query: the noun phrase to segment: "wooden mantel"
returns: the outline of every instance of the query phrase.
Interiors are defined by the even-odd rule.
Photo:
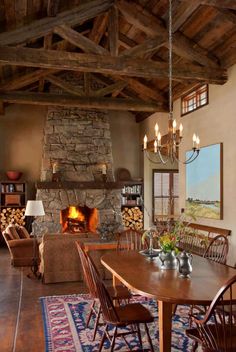
[[[84,182],[64,181],[60,182],[36,182],[36,189],[88,189],[121,189],[124,185],[128,183],[138,184],[141,182],[133,181],[129,181],[109,182],[96,181]]]

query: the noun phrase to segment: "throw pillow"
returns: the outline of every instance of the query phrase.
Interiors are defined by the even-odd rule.
[[[17,232],[16,227],[15,225],[9,224],[5,230],[5,231],[9,236],[11,240],[17,239],[21,239],[20,238]]]
[[[25,227],[18,225],[17,227],[16,225],[16,230],[18,234],[20,239],[30,238],[30,234],[28,232]]]

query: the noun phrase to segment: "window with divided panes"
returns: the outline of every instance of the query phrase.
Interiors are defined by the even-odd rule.
[[[154,223],[156,220],[160,221],[164,221],[170,218],[174,218],[179,215],[179,207],[178,203],[179,195],[179,177],[178,170],[153,170],[153,217]]]
[[[208,104],[208,86],[209,85],[205,84],[201,86],[193,90],[193,91],[186,95],[181,98],[181,114],[182,116]]]

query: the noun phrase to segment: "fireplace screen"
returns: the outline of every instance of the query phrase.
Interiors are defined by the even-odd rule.
[[[97,227],[98,223],[98,212],[96,208],[90,208],[86,206],[83,207],[79,206],[70,206],[65,209],[61,210],[60,216],[61,220],[62,230],[63,232],[76,233],[92,232],[96,232]]]

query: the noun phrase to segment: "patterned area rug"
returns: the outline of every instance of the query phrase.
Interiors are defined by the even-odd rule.
[[[71,295],[69,296],[58,296],[44,297],[40,298],[43,311],[43,316],[45,337],[46,345],[45,352],[97,352],[102,332],[102,327],[101,325],[95,341],[91,341],[93,332],[92,326],[86,329],[85,324],[87,315],[91,302],[88,295]],[[182,351],[187,352],[192,350],[192,342],[185,335],[185,330],[188,325],[188,320],[187,316],[188,308],[184,306],[179,306],[176,314],[173,319],[172,326],[172,352]],[[135,298],[135,301],[143,304],[151,310],[156,322],[149,325],[149,330],[151,334],[155,351],[159,351],[158,344],[158,335],[157,326],[158,314],[155,300],[148,300],[146,301],[142,298]],[[131,346],[133,351],[137,351],[139,347],[136,335],[129,335],[127,338]],[[123,339],[118,338],[116,343],[115,350],[121,352],[128,351]],[[149,351],[149,347],[145,333],[143,328],[142,333],[145,351]],[[109,351],[109,342],[104,347],[103,351]]]

